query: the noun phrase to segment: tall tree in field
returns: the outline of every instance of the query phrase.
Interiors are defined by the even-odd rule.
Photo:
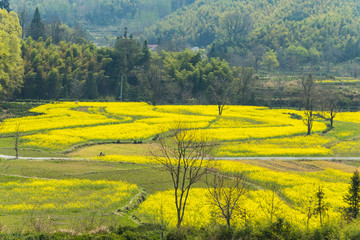
[[[177,122],[172,127],[171,136],[161,136],[158,140],[159,148],[152,151],[152,158],[165,168],[165,169],[171,176],[173,186],[177,220],[177,228],[180,228],[183,220],[188,200],[189,193],[196,183],[199,182],[206,173],[212,162],[209,157],[209,155],[214,146],[207,137],[195,130],[189,130],[189,126],[183,122]]]
[[[33,39],[37,41],[40,37],[45,38],[45,26],[43,22],[41,21],[41,17],[38,8],[36,8],[34,15],[34,16],[29,27],[29,31],[28,35],[32,37]]]
[[[359,172],[356,170],[351,178],[350,186],[348,192],[344,197],[344,200],[347,205],[344,210],[345,210],[346,217],[351,220],[353,219],[357,219],[359,217],[360,201],[360,179]]]
[[[301,83],[301,84],[303,88],[303,93],[304,109],[305,107],[304,113],[305,117],[303,118],[303,122],[307,127],[307,135],[311,135],[312,127],[313,127],[313,123],[315,119],[315,115],[313,111],[314,105],[314,95],[315,83],[311,74],[307,75],[309,76],[303,77],[302,76]]]
[[[228,227],[231,227],[231,222],[234,218],[237,212],[240,212],[240,208],[243,202],[241,201],[243,197],[247,192],[244,176],[240,174],[236,174],[233,176],[225,176],[217,173],[206,179],[207,189],[209,194],[210,200],[212,205],[220,210],[221,214],[220,213],[221,217],[225,219]]]
[[[2,89],[0,89],[0,100],[11,99],[15,92],[19,91],[22,85],[23,81],[23,62],[21,56],[21,44],[20,46],[21,29],[17,15],[13,12],[6,12],[8,10],[0,9],[0,74],[0,85]]]
[[[10,5],[9,0],[0,0],[0,8],[3,9],[8,10],[6,11],[10,12]]]
[[[325,194],[322,187],[320,185],[317,192],[316,191],[315,200],[315,204],[314,213],[319,216],[320,225],[322,226],[323,224],[323,219],[325,214],[328,209],[328,207],[326,203],[325,202],[324,197],[325,199]]]
[[[208,100],[210,104],[214,104],[218,106],[218,110],[219,116],[221,116],[226,105],[230,104],[230,100],[234,93],[233,79],[231,75],[231,68],[227,62],[216,59],[211,59],[210,64],[212,65],[212,69],[206,78],[209,83],[209,87],[207,88],[206,93]]]

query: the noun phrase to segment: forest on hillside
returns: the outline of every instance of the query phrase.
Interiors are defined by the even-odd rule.
[[[348,72],[356,77],[359,70],[358,65],[360,53],[359,35],[360,29],[358,23],[359,19],[360,2],[353,0],[342,1],[338,0],[331,1],[323,0],[316,1],[274,0],[260,0],[250,1],[228,0],[219,1],[209,0],[185,0],[181,1],[169,0],[143,0],[127,1],[93,0],[89,1],[79,0],[44,1],[12,0],[11,5],[13,10],[19,14],[23,29],[29,25],[34,9],[38,7],[41,15],[46,23],[59,21],[70,26],[77,26],[87,30],[89,38],[99,45],[113,46],[117,36],[121,36],[125,26],[132,35],[142,41],[146,39],[151,44],[158,44],[160,49],[171,51],[181,51],[186,48],[197,47],[208,50],[211,57],[219,57],[226,60],[232,65],[252,67],[256,70],[260,69],[261,59],[265,57],[269,59],[267,66],[268,70],[279,69],[289,72],[319,72],[323,73],[332,71],[335,66],[340,66],[336,73]]]
[[[73,27],[77,25],[88,31],[93,41],[100,45],[110,45],[114,43],[114,37],[118,36],[124,27],[130,28],[132,32],[136,32],[137,35],[141,35],[145,27],[149,26],[161,18],[169,14],[177,9],[194,2],[194,0],[185,0],[181,1],[171,0],[108,0],[52,0],[48,1],[42,0],[11,0],[11,8],[20,15],[18,16],[23,19],[25,27],[29,24],[34,10],[37,6],[45,22],[50,23],[59,21]]]
[[[208,0],[186,1],[87,1],[35,1],[3,0],[9,3],[8,12],[3,11],[2,40],[4,57],[0,60],[6,68],[2,68],[2,100],[27,99],[91,99],[137,101],[146,101],[153,104],[244,104],[274,106],[301,107],[302,89],[300,81],[310,74],[313,80],[319,81],[338,76],[357,78],[360,72],[359,56],[360,52],[359,31],[356,21],[359,17],[359,3],[353,0],[343,1],[261,1],[212,1]],[[138,32],[129,26],[119,29],[108,47],[99,47],[97,43],[92,41],[86,26],[105,29],[121,19],[138,19],[140,10],[150,9],[156,13],[156,23],[147,20],[148,28]],[[356,89],[345,88],[342,82],[340,87],[333,89],[342,96],[342,107],[354,107],[360,98]],[[100,17],[110,17],[112,22]],[[159,15],[161,9],[168,9]],[[153,42],[159,43],[154,49]],[[35,7],[34,13],[29,11]]]

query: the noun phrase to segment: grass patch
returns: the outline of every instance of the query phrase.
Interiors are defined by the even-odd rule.
[[[152,144],[105,144],[103,145],[96,145],[88,147],[83,148],[79,150],[69,154],[69,156],[74,157],[81,157],[83,158],[94,157],[98,156],[100,152],[101,152],[107,155],[115,155],[136,156],[146,156],[147,152],[151,149],[152,149],[154,145]]]
[[[346,122],[339,121],[335,121],[334,124],[334,129],[327,133],[327,136],[335,138],[339,140],[348,140],[355,137],[359,135],[360,124],[356,123]]]
[[[136,168],[136,165],[132,164],[106,163],[95,162],[75,161],[58,161],[60,160],[52,161],[53,160],[45,161],[39,161],[17,160],[9,160],[3,162],[3,166],[0,170],[0,174],[7,175],[13,175],[27,177],[45,178],[56,179],[60,179],[77,178],[78,175],[82,175],[86,174],[90,175],[94,173],[103,173],[106,175],[107,172],[111,172],[115,170],[124,170],[129,169]],[[93,180],[92,178],[88,178],[89,180]]]
[[[19,151],[19,156],[26,157],[64,157],[64,155],[58,152],[52,151],[46,151],[45,149],[39,148],[32,148],[23,146],[21,139],[20,138]],[[15,156],[16,153],[14,148],[15,146],[15,138],[13,137],[7,137],[3,138],[0,138],[0,155],[4,155]]]

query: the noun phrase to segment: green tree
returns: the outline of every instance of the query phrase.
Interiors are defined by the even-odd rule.
[[[0,91],[0,99],[2,100],[11,99],[15,93],[20,91],[23,83],[23,62],[21,56],[21,46],[20,41],[21,33],[21,29],[17,15],[13,12],[8,13],[8,11],[4,9],[0,9],[0,17],[1,21],[0,28],[0,84],[2,88]]]
[[[49,73],[47,81],[48,81],[48,97],[51,99],[57,99],[59,96],[61,92],[61,84],[59,72],[56,68]]]
[[[360,179],[359,172],[356,170],[351,178],[350,184],[348,192],[344,197],[344,201],[348,206],[344,208],[347,218],[352,219],[357,219],[359,215],[360,203]]]
[[[97,88],[96,79],[93,72],[89,72],[87,77],[86,80],[84,88],[83,96],[87,99],[96,99],[98,96]]]
[[[278,67],[279,67],[279,61],[277,59],[277,54],[273,51],[275,50],[271,50],[267,52],[266,52],[261,63],[261,65],[265,67],[266,68],[268,72],[270,72],[274,69]]]
[[[212,65],[213,69],[207,76],[207,81],[209,82],[209,86],[206,91],[207,98],[210,104],[214,104],[218,106],[218,112],[219,116],[221,116],[226,105],[230,104],[231,99],[234,93],[233,79],[231,75],[231,69],[227,62],[216,59],[211,59],[210,61]]]
[[[41,17],[38,9],[37,7],[34,13],[34,16],[29,27],[29,31],[28,35],[32,37],[33,39],[37,41],[41,36],[44,40],[45,38],[45,26],[43,22],[41,21]]]
[[[233,41],[235,42],[246,37],[251,30],[252,28],[252,21],[251,16],[247,14],[239,11],[232,11],[234,12],[227,13],[223,15],[220,19],[220,24],[225,36],[229,41]]]

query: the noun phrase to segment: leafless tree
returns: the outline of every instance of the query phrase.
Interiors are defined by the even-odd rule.
[[[207,96],[210,101],[211,104],[216,104],[218,107],[218,113],[220,117],[226,108],[226,107],[230,102],[231,96],[233,95],[234,91],[231,80],[229,77],[222,75],[215,75],[214,73],[212,83],[208,88],[206,92],[207,92]]]
[[[314,115],[312,108],[311,110],[304,110],[304,115],[303,122],[307,127],[307,135],[311,135],[312,127],[313,127],[313,123],[316,117],[315,113]]]
[[[322,187],[320,185],[318,189],[318,190],[315,195],[315,203],[314,214],[319,216],[320,225],[322,226],[323,224],[323,220],[324,216],[328,210],[328,206],[326,202],[324,201],[325,195],[325,194]]]
[[[234,77],[235,87],[240,95],[241,100],[240,101],[241,105],[245,103],[245,95],[248,90],[249,86],[252,84],[255,79],[254,76],[254,72],[253,68],[239,67],[234,67],[233,70]]]
[[[258,70],[260,66],[261,61],[266,51],[266,49],[264,45],[260,44],[261,45],[253,44],[251,48],[251,50],[253,57],[253,66],[255,70],[256,73],[258,73]]]
[[[315,93],[314,95],[315,89],[315,83],[311,74],[307,75],[309,76],[303,76],[301,80],[301,84],[303,88],[303,93],[304,109],[305,107],[304,114],[303,122],[307,127],[307,135],[311,135],[311,131],[313,126],[313,123],[315,119],[315,115],[313,111],[314,105],[314,101]]]
[[[240,210],[241,203],[241,198],[246,194],[247,190],[244,179],[244,176],[240,174],[237,174],[233,176],[225,176],[218,172],[214,175],[206,178],[207,189],[209,194],[211,203],[217,207],[218,207],[221,212],[221,217],[225,219],[228,227],[232,226],[231,225],[231,221],[235,213]]]
[[[14,134],[15,141],[14,148],[16,155],[16,159],[18,159],[19,155],[19,148],[20,132],[20,125],[22,124],[18,123],[16,125],[15,136]]]
[[[311,110],[313,107],[314,99],[315,83],[311,74],[307,75],[309,76],[303,76],[301,79],[301,84],[303,88],[303,94],[304,108],[307,110]]]
[[[333,127],[334,118],[335,118],[338,111],[339,97],[339,95],[334,92],[330,91],[325,91],[320,94],[321,114],[321,116],[325,119],[330,121],[330,127]]]
[[[207,171],[213,164],[209,156],[214,146],[207,136],[200,133],[199,131],[190,129],[187,123],[183,122],[176,122],[173,125],[169,136],[162,135],[158,139],[158,148],[150,152],[151,158],[155,160],[169,172],[173,183],[174,196],[177,218],[177,227],[180,228],[184,215],[189,194],[192,187],[203,178]]]
[[[29,12],[28,8],[24,2],[23,0],[22,0],[17,11],[19,19],[20,25],[22,28],[22,38],[26,38],[25,37],[26,28],[28,24],[31,20],[31,16]]]
[[[259,204],[260,208],[262,211],[270,221],[272,223],[275,217],[280,213],[280,206],[281,202],[278,198],[277,200],[276,188],[277,189],[275,185],[274,185],[272,186],[271,187],[271,198],[269,199],[263,199]]]

